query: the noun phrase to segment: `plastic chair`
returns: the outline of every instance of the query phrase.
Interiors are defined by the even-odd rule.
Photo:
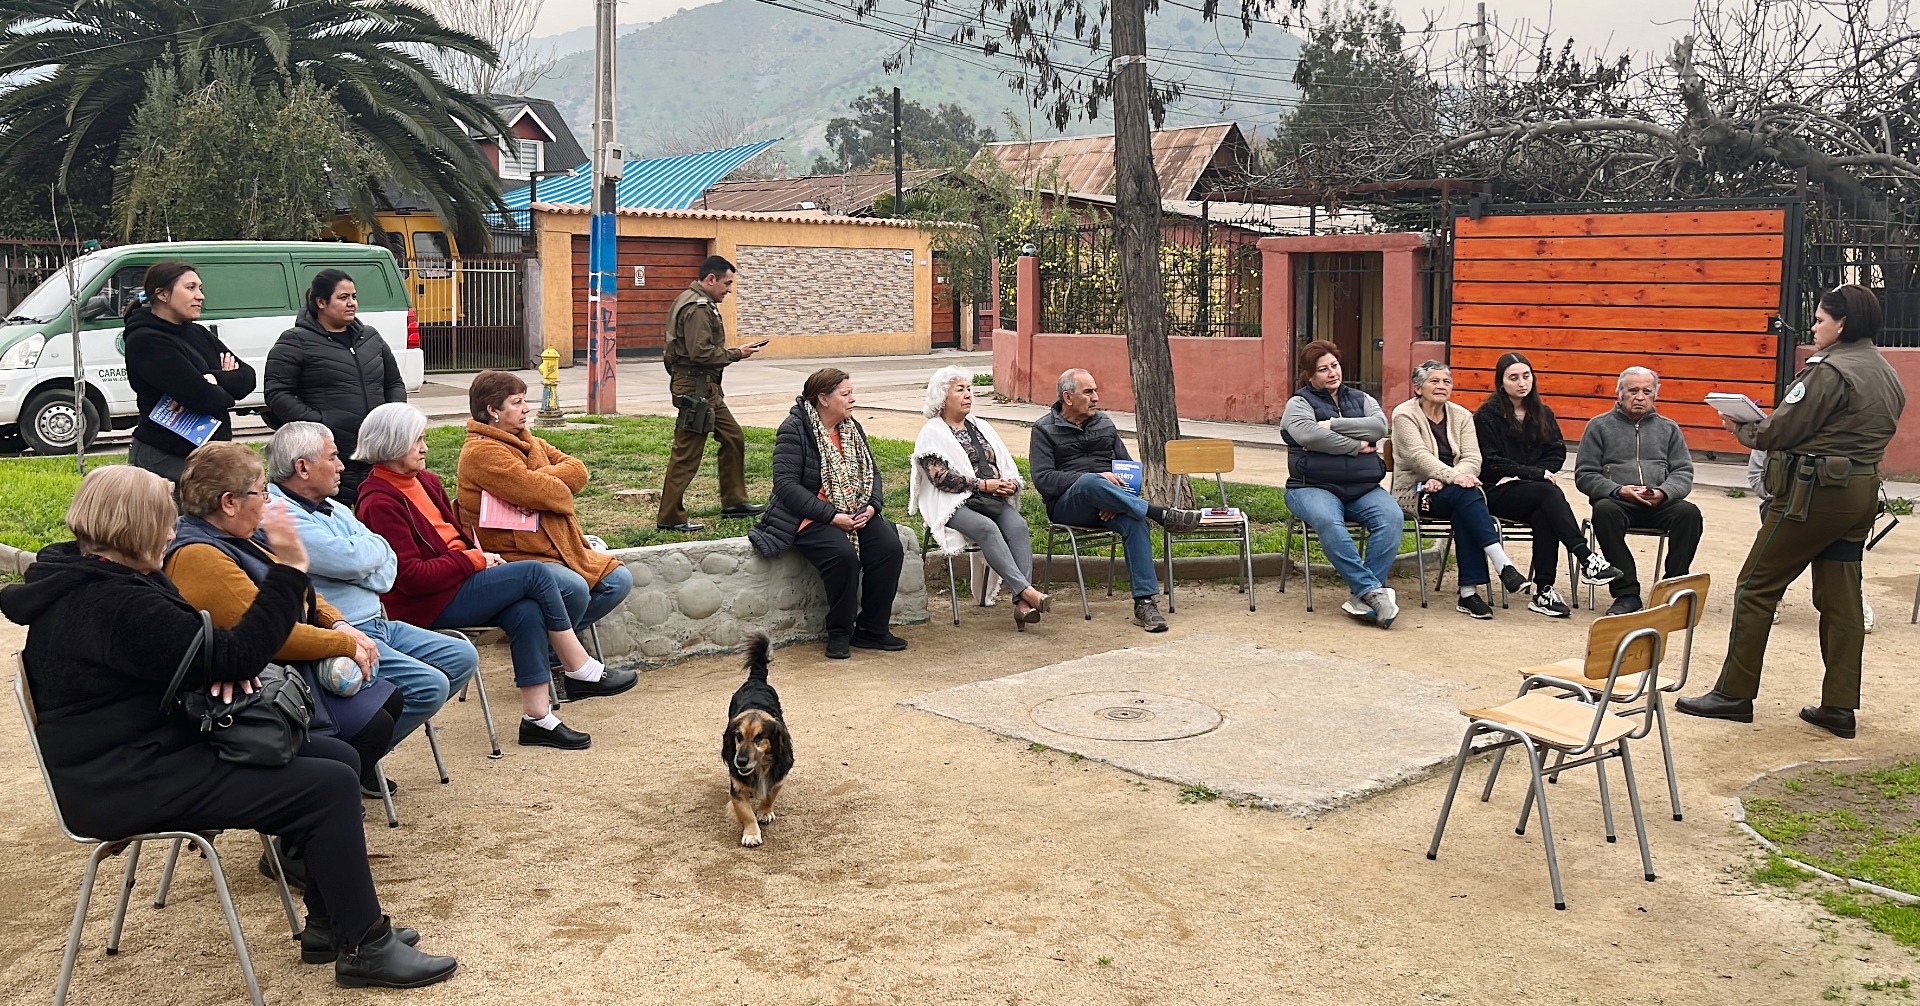
[[[145,832],[110,841],[80,835],[67,824],[37,737],[38,719],[22,655],[18,657],[14,693],[27,728],[26,733],[60,831],[71,841],[94,846],[85,867],[55,991],[54,1006],[65,1006],[90,901],[102,860],[126,852],[127,861],[106,951],[110,955],[117,955],[143,844],[148,841],[172,840],[175,859],[170,859],[153,907],[163,908],[179,847],[189,841],[206,859],[253,1006],[265,1005],[217,851],[210,835],[184,831]],[[274,848],[263,834],[262,841],[277,878],[281,877],[281,894],[295,938],[301,929]]]
[[[1169,613],[1175,612],[1173,550],[1177,538],[1181,543],[1214,541],[1233,542],[1239,544],[1243,578],[1242,592],[1247,595],[1249,611],[1255,611],[1256,600],[1253,582],[1250,520],[1244,512],[1226,516],[1208,516],[1203,509],[1200,526],[1193,531],[1177,532],[1162,530],[1162,546],[1165,581],[1164,591]],[[1226,439],[1187,439],[1168,442],[1165,446],[1167,471],[1174,475],[1214,474],[1221,510],[1230,508],[1222,474],[1235,470],[1234,443]]]
[[[1435,860],[1467,760],[1474,754],[1473,741],[1484,733],[1504,738],[1488,746],[1503,754],[1506,747],[1522,747],[1529,759],[1530,785],[1515,832],[1523,836],[1536,799],[1555,908],[1566,909],[1544,786],[1548,775],[1594,764],[1608,842],[1616,840],[1604,761],[1619,758],[1625,778],[1646,882],[1655,880],[1628,742],[1645,736],[1652,726],[1651,704],[1622,712],[1616,708],[1649,699],[1660,687],[1658,673],[1668,635],[1686,625],[1687,611],[1671,603],[1629,614],[1599,618],[1590,627],[1587,651],[1579,672],[1583,681],[1542,673],[1528,674],[1514,699],[1490,708],[1461,710],[1469,719],[1426,858]],[[1500,763],[1497,757],[1482,794],[1482,803],[1490,799]],[[1553,766],[1543,765],[1544,750],[1557,756]]]

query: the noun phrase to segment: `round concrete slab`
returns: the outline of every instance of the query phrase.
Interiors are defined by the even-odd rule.
[[[1165,741],[1197,736],[1217,728],[1224,718],[1216,709],[1194,700],[1154,692],[1129,690],[1083,692],[1053,698],[1035,705],[1028,713],[1035,724],[1054,732],[1087,739],[1119,741]]]

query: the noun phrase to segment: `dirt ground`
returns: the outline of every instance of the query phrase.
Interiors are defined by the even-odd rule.
[[[964,630],[941,621],[902,630],[913,649],[829,663],[812,644],[779,650],[772,670],[796,737],[798,761],[764,848],[743,850],[727,814],[717,749],[727,697],[740,679],[737,659],[703,659],[646,673],[633,693],[566,708],[567,719],[595,735],[590,753],[517,749],[489,762],[477,704],[451,705],[441,716],[453,783],[436,785],[425,743],[413,738],[391,757],[403,827],[386,830],[370,803],[368,836],[384,906],[463,966],[451,983],[402,996],[415,1003],[1230,1003],[1257,996],[1304,1003],[1496,1002],[1801,1003],[1869,997],[1856,985],[1920,972],[1904,950],[1854,923],[1829,922],[1808,902],[1757,891],[1746,878],[1757,856],[1731,826],[1731,795],[1761,771],[1808,759],[1852,755],[1888,759],[1920,748],[1911,676],[1920,631],[1906,624],[1920,535],[1903,527],[1868,558],[1868,592],[1876,607],[1859,741],[1842,742],[1798,723],[1793,710],[1818,695],[1818,647],[1804,583],[1791,592],[1754,726],[1674,718],[1686,821],[1671,821],[1654,744],[1636,749],[1659,881],[1643,882],[1624,806],[1621,843],[1604,843],[1591,772],[1570,774],[1551,797],[1570,910],[1553,912],[1537,830],[1513,835],[1524,775],[1506,772],[1493,804],[1459,803],[1438,863],[1423,855],[1446,780],[1435,777],[1313,821],[1215,803],[1182,804],[1176,787],[1017,743],[897,704],[909,696],[1141,641],[1120,600],[1097,602],[1091,623],[1058,611],[1025,635],[1012,632],[1005,608],[966,608]],[[1512,609],[1488,624],[1412,604],[1391,632],[1355,625],[1326,603],[1314,615],[1267,578],[1254,615],[1229,587],[1182,601],[1172,633],[1216,632],[1365,659],[1467,685],[1466,705],[1509,694],[1515,665],[1579,653],[1591,615],[1560,623]],[[245,996],[203,869],[184,867],[164,914],[144,906],[160,871],[156,856],[144,864],[121,956],[102,954],[111,898],[98,897],[74,982],[74,1004],[243,1002]],[[49,999],[84,851],[56,834],[14,714],[0,715],[0,782],[13,797],[0,812],[0,1000],[16,1004]],[[300,966],[250,840],[228,835],[229,871],[268,999],[279,1004],[340,1001],[325,969]],[[1755,527],[1752,501],[1702,491],[1709,527],[1699,566],[1716,578],[1688,692],[1709,684],[1724,650],[1732,580]],[[503,735],[514,729],[505,652],[484,655]],[[0,652],[16,649],[24,632],[0,622]]]

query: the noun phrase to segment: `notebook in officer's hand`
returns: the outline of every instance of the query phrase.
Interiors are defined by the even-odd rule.
[[[1757,404],[1748,395],[1731,393],[1711,392],[1705,396],[1705,401],[1724,417],[1731,419],[1738,423],[1756,423],[1766,419],[1765,414]]]

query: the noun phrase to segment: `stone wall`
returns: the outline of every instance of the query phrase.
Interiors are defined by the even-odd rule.
[[[915,331],[915,256],[913,250],[900,248],[850,248],[743,245],[737,247],[737,263],[741,276],[737,292],[738,331],[744,336],[772,333],[787,335],[828,335]]]
[[[772,560],[759,555],[744,537],[615,550],[635,579],[630,596],[597,625],[606,662],[623,667],[655,667],[694,656],[743,651],[754,633],[766,633],[775,645],[824,639],[825,598],[819,574],[794,550]],[[893,608],[894,624],[920,624],[928,621],[925,573],[909,528],[898,529],[906,558]]]

